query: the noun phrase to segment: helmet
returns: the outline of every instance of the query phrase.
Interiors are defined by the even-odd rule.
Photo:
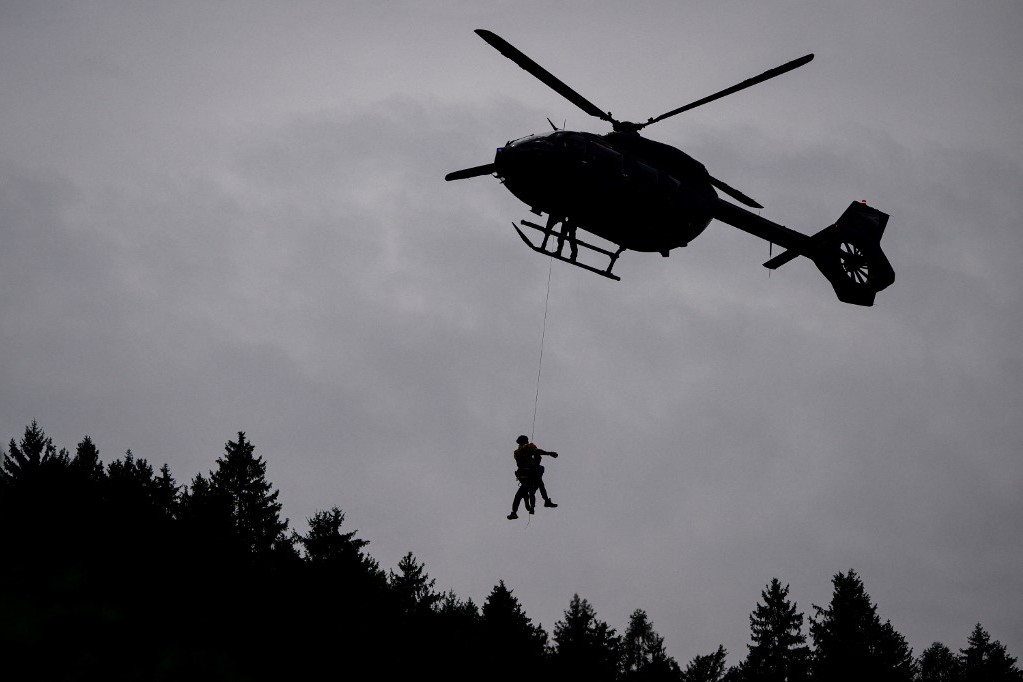
[[[529,442],[529,438],[525,435],[521,435],[516,439],[516,443],[520,445],[523,445]]]

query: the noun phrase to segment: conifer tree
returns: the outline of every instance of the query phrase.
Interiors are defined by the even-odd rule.
[[[749,650],[746,660],[741,667],[743,680],[751,682],[796,682],[807,679],[810,649],[805,645],[806,639],[802,632],[803,614],[797,612],[796,605],[788,600],[789,586],[784,586],[774,577],[761,594],[762,603],[758,603],[750,617],[751,637],[753,644],[747,646]]]
[[[428,576],[424,565],[417,562],[412,552],[408,552],[398,563],[398,574],[390,570],[388,582],[402,610],[408,614],[420,614],[432,611],[436,603],[441,599],[441,595],[433,590],[436,581]]]
[[[340,532],[346,515],[335,505],[330,510],[318,511],[308,520],[309,530],[305,536],[295,536],[296,543],[304,549],[306,561],[317,571],[324,573],[349,592],[370,589],[379,592],[387,583],[387,578],[375,560],[363,551],[370,541],[355,538],[357,531]],[[369,598],[369,594],[361,593],[359,599]]]
[[[562,620],[555,623],[553,637],[557,645],[553,659],[557,671],[566,679],[615,680],[622,667],[621,639],[612,628],[596,617],[595,611],[588,601],[575,594],[571,600]]]
[[[217,469],[210,473],[210,491],[221,496],[228,505],[234,530],[243,547],[256,556],[265,555],[274,550],[289,550],[292,546],[285,534],[289,522],[280,518],[282,504],[277,501],[279,494],[266,479],[266,463],[263,458],[254,456],[254,445],[246,440],[244,432],[238,432],[238,441],[227,441],[224,457],[216,459]]]
[[[180,504],[182,515],[188,521],[204,523],[214,516],[224,516],[226,520],[230,518],[230,511],[226,499],[222,499],[213,489],[210,480],[200,473],[195,476],[190,485],[186,486],[180,495]]]
[[[464,630],[477,628],[481,621],[481,612],[471,598],[463,601],[459,599],[452,589],[442,595],[437,607],[437,612],[444,617],[444,622],[450,626],[454,625],[455,629]]]
[[[491,591],[483,605],[481,622],[488,665],[506,670],[511,678],[520,673],[524,675],[536,674],[546,655],[547,635],[543,628],[533,624],[524,611],[519,601],[501,579]]]
[[[4,553],[18,553],[41,565],[55,561],[74,531],[69,523],[75,513],[73,494],[75,490],[69,455],[64,448],[58,451],[38,423],[34,420],[25,430],[19,446],[12,437],[0,468],[0,511],[7,522],[7,532],[10,544]],[[17,523],[9,522],[16,517]]]
[[[86,481],[94,483],[100,481],[104,476],[104,471],[103,466],[99,459],[99,451],[90,437],[86,434],[77,446],[75,455],[71,463],[72,468],[78,473],[80,477]]]
[[[361,563],[363,556],[362,550],[370,541],[355,539],[356,531],[341,533],[341,527],[346,516],[340,508],[334,506],[329,510],[316,512],[308,520],[309,530],[306,535],[298,537],[298,542],[303,546],[307,559],[315,564]]]
[[[3,461],[0,467],[0,484],[7,488],[14,488],[20,485],[33,485],[40,475],[43,469],[66,467],[70,462],[67,452],[62,450],[58,453],[51,440],[34,419],[26,428],[19,447],[13,438],[9,442],[8,451],[3,457]]]
[[[168,464],[164,463],[160,469],[160,475],[154,479],[154,501],[159,512],[165,519],[173,519],[177,517],[180,500],[180,487],[176,482],[170,472]]]
[[[152,502],[155,485],[152,467],[145,458],[136,459],[129,448],[122,459],[115,460],[108,465],[107,472],[107,478],[113,495],[119,499],[130,497],[138,501]]]
[[[1023,679],[1023,674],[1015,664],[1016,659],[1008,654],[1006,647],[997,640],[992,641],[989,634],[978,622],[969,636],[967,649],[961,650],[960,661],[964,682],[1018,682]]]
[[[939,642],[935,642],[924,650],[918,660],[919,678],[920,682],[962,682],[962,671],[959,659],[948,647]]]
[[[646,612],[637,608],[631,615],[623,640],[623,657],[624,679],[632,681],[641,681],[673,680],[678,679],[680,669],[677,663],[665,650],[663,638],[655,632]]]
[[[881,624],[876,612],[876,605],[872,603],[859,577],[853,569],[846,574],[838,573],[833,578],[834,591],[831,603],[826,609],[814,605],[818,619],[812,619],[810,629],[815,645],[813,668],[813,680],[818,681],[850,678],[876,680],[880,682],[910,682],[915,674],[915,662],[906,641],[888,622]]]
[[[727,652],[723,645],[719,645],[718,649],[712,654],[695,656],[682,673],[681,678],[682,682],[722,682],[725,675],[725,661]]]
[[[457,655],[449,657],[450,663],[444,672],[443,679],[481,679],[480,671],[489,669],[486,653],[485,640],[482,627],[482,616],[480,610],[471,598],[464,600],[459,599],[453,590],[449,590],[439,601],[436,607],[436,623],[438,638],[446,650],[453,651]]]

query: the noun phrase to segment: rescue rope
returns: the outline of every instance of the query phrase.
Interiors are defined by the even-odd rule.
[[[549,260],[549,269],[545,302],[543,325],[540,348],[534,405],[534,410],[530,438],[532,443],[535,432],[535,425],[537,412],[540,381],[546,326],[550,288],[551,276],[553,260],[552,256]]]

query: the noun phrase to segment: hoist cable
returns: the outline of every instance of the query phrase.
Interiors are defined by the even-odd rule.
[[[542,332],[540,348],[534,405],[534,411],[530,439],[531,443],[535,432],[535,425],[537,412],[543,354],[549,298],[551,277],[553,258],[549,258],[549,270],[547,284]]]

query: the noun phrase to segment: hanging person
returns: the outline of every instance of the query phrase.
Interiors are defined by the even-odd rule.
[[[515,477],[520,482],[514,498],[512,512],[506,517],[510,520],[518,519],[517,510],[521,501],[525,500],[527,509],[532,515],[535,504],[534,500],[537,489],[544,500],[544,506],[552,508],[559,506],[550,499],[543,482],[544,467],[540,464],[543,455],[558,458],[558,453],[545,451],[539,448],[524,435],[520,435],[516,441],[518,446],[514,452],[514,456],[516,464]]]

